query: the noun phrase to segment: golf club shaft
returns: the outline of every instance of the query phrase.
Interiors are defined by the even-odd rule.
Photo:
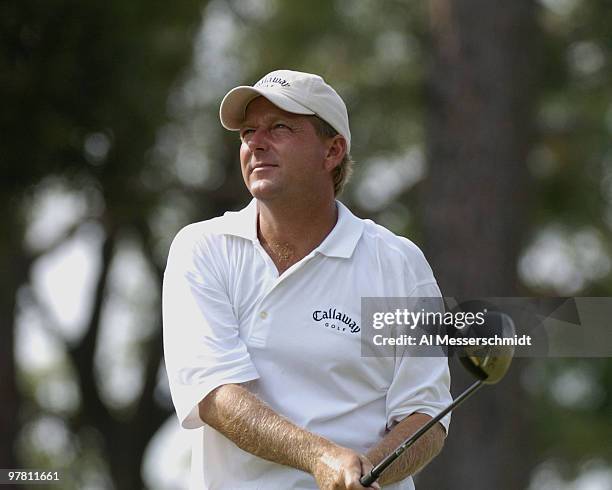
[[[462,393],[449,405],[435,417],[430,420],[404,442],[394,451],[387,456],[366,475],[361,477],[360,482],[364,487],[370,486],[373,482],[377,480],[384,470],[396,460],[405,450],[411,446],[426,432],[436,423],[452,410],[460,405],[464,401],[476,392],[483,384],[483,380],[479,380],[474,383]]]

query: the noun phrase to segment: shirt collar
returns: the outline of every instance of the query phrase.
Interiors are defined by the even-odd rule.
[[[239,211],[235,212],[226,212],[223,217],[224,225],[221,230],[221,233],[241,237],[253,241],[257,241],[257,203],[256,199],[252,199],[250,203],[246,207]]]
[[[338,219],[333,229],[323,241],[314,251],[330,257],[350,258],[362,234],[364,226],[363,220],[357,218],[341,201],[336,201],[338,212]],[[224,216],[225,226],[223,226],[222,233],[241,237],[253,241],[257,241],[257,199],[252,199],[248,206],[237,212],[226,212]]]
[[[338,219],[336,225],[316,250],[325,255],[331,257],[350,258],[363,232],[364,224],[362,220],[358,218],[343,204],[339,201],[335,201],[338,211]]]

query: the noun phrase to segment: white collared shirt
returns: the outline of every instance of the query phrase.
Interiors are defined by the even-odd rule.
[[[281,275],[257,239],[257,203],[255,199],[243,210],[184,227],[177,235],[171,247],[164,278],[163,301],[164,354],[173,401],[181,426],[193,430],[192,467],[192,488],[215,490],[293,489],[312,490],[317,488],[311,474],[264,460],[241,450],[225,437],[201,421],[197,407],[199,401],[221,384],[252,382],[245,386],[278,412],[301,427],[363,454],[383,438],[387,429],[414,411],[434,416],[452,401],[449,391],[450,379],[447,358],[362,358],[359,329],[361,297],[441,296],[428,263],[416,245],[369,220],[357,219],[344,205],[337,201],[338,220],[332,231],[317,248]],[[334,309],[347,321],[329,321],[322,312]],[[388,489],[414,489],[411,477]],[[447,429],[450,415],[441,420]]]

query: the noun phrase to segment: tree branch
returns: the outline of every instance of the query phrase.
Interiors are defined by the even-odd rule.
[[[107,408],[101,400],[95,378],[94,367],[94,358],[100,325],[101,316],[110,268],[116,245],[116,230],[107,227],[107,234],[102,247],[100,257],[101,269],[95,289],[93,305],[86,332],[81,341],[67,349],[68,353],[75,367],[81,389],[83,408],[81,412],[83,417],[77,425],[91,425],[98,428],[101,432],[105,432],[110,426],[112,418]]]

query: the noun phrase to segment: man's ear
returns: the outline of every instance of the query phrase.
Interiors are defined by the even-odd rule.
[[[326,170],[330,171],[339,165],[346,154],[347,150],[347,146],[346,141],[344,137],[340,135],[335,135],[330,141],[328,145],[326,156],[325,165]]]

